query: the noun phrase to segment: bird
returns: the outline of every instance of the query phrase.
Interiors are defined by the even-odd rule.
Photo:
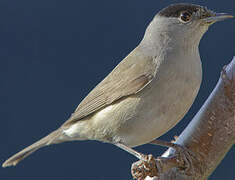
[[[26,157],[42,147],[69,141],[94,140],[113,144],[141,159],[143,155],[131,148],[152,142],[175,126],[186,114],[193,103],[198,93],[202,79],[202,68],[199,50],[199,44],[201,39],[211,25],[216,22],[234,17],[225,13],[216,13],[206,7],[194,4],[184,3],[178,3],[169,5],[158,12],[147,27],[143,37],[139,44],[94,88],[81,102],[65,123],[45,137],[24,149],[11,157],[2,164],[3,167],[14,166]]]

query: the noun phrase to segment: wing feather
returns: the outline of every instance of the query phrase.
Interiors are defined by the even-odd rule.
[[[121,62],[115,68],[107,77],[96,86],[78,106],[75,111],[67,121],[62,126],[66,126],[74,123],[79,120],[83,119],[84,117],[88,116],[102,108],[103,108],[112,103],[120,99],[121,98],[135,94],[139,92],[151,82],[156,73],[156,66],[154,62],[153,57],[149,57],[138,55],[132,52]]]

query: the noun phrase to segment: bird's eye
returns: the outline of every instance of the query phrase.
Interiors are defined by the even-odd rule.
[[[192,14],[191,13],[187,11],[182,11],[184,12],[181,12],[180,16],[180,20],[183,22],[189,22],[191,20],[192,16]]]

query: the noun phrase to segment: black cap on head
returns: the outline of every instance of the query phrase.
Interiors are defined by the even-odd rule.
[[[158,15],[168,17],[179,17],[181,12],[183,11],[187,11],[192,12],[190,13],[196,12],[204,7],[201,6],[192,4],[182,3],[178,3],[180,4],[173,4],[161,10],[158,14]]]

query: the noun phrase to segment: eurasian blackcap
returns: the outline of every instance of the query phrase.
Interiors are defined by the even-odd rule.
[[[177,124],[184,116],[191,106],[199,90],[202,78],[202,71],[200,55],[198,48],[200,40],[210,25],[218,21],[233,17],[226,14],[218,14],[202,6],[189,4],[173,4],[162,10],[155,16],[147,28],[144,37],[138,46],[125,58],[117,65],[111,73],[90,92],[78,106],[74,113],[71,116],[62,126],[47,136],[16,154],[3,163],[3,167],[14,165],[36,150],[44,146],[67,141],[78,140],[96,140],[114,144],[141,158],[138,153],[130,148],[148,143],[159,137]]]

